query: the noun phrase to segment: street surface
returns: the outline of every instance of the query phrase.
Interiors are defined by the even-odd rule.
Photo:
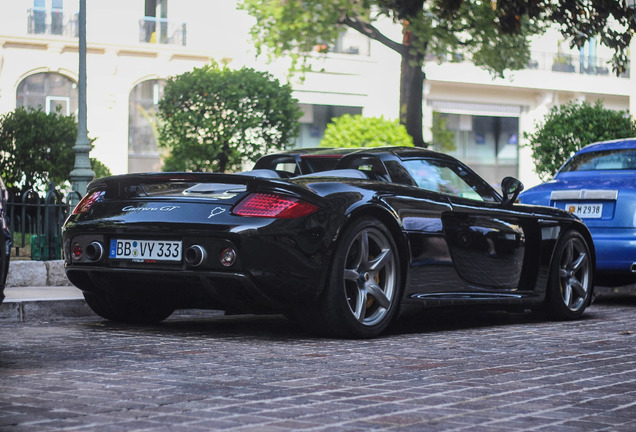
[[[588,309],[583,320],[575,322],[548,322],[527,314],[456,312],[430,312],[393,328],[386,336],[372,340],[336,340],[310,337],[282,317],[225,317],[199,312],[175,316],[157,326],[137,327],[115,324],[93,317],[43,323],[2,324],[0,334],[0,431],[125,431],[142,430],[197,431],[223,430],[242,431],[292,431],[313,430],[358,431],[381,430],[406,431],[636,431],[636,296],[600,301]]]

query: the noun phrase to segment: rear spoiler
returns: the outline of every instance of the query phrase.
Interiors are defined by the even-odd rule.
[[[140,173],[111,176],[94,180],[88,186],[88,193],[99,190],[104,191],[110,198],[125,198],[135,194],[137,186],[172,183],[213,183],[233,185],[244,185],[247,191],[254,192],[260,191],[277,192],[283,193],[314,202],[323,200],[307,188],[282,179],[266,178],[245,173],[235,174],[229,174],[198,172],[153,172],[151,173]]]

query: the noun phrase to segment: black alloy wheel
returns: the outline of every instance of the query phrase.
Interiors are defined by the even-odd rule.
[[[372,218],[363,218],[352,223],[343,233],[337,245],[332,261],[323,299],[314,313],[303,313],[298,315],[300,320],[312,331],[331,336],[355,338],[366,338],[378,336],[388,325],[396,312],[400,288],[400,270],[398,250],[390,232],[379,220]]]
[[[564,233],[558,243],[552,260],[546,296],[546,304],[548,311],[553,318],[560,319],[576,319],[582,315],[586,307],[590,304],[593,290],[593,265],[589,248],[585,239],[576,231],[571,230]]]

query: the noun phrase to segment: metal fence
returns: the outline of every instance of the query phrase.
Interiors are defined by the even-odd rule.
[[[55,184],[51,182],[44,197],[32,190],[27,191],[19,196],[10,196],[7,205],[10,229],[13,239],[13,245],[14,251],[11,255],[22,256],[29,256],[33,260],[53,260],[62,258],[61,228],[64,222],[72,210],[71,203],[76,202],[80,199],[79,193],[74,191],[65,196],[55,189]]]

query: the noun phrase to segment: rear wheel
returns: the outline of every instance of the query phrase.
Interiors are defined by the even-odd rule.
[[[579,318],[590,303],[593,287],[593,268],[589,248],[585,239],[577,231],[566,231],[558,242],[551,265],[546,296],[546,311],[555,319],[574,319]]]
[[[399,257],[396,245],[390,232],[380,221],[370,218],[364,218],[355,222],[345,230],[339,241],[334,254],[323,297],[317,308],[302,312],[298,316],[301,322],[312,331],[332,336],[359,338],[365,338],[377,336],[387,327],[396,311],[399,297],[400,277]]]
[[[94,293],[84,292],[83,294],[86,301],[90,308],[98,315],[106,319],[119,322],[138,324],[151,324],[159,322],[167,318],[176,310],[165,301],[161,300],[119,296],[100,293]]]

